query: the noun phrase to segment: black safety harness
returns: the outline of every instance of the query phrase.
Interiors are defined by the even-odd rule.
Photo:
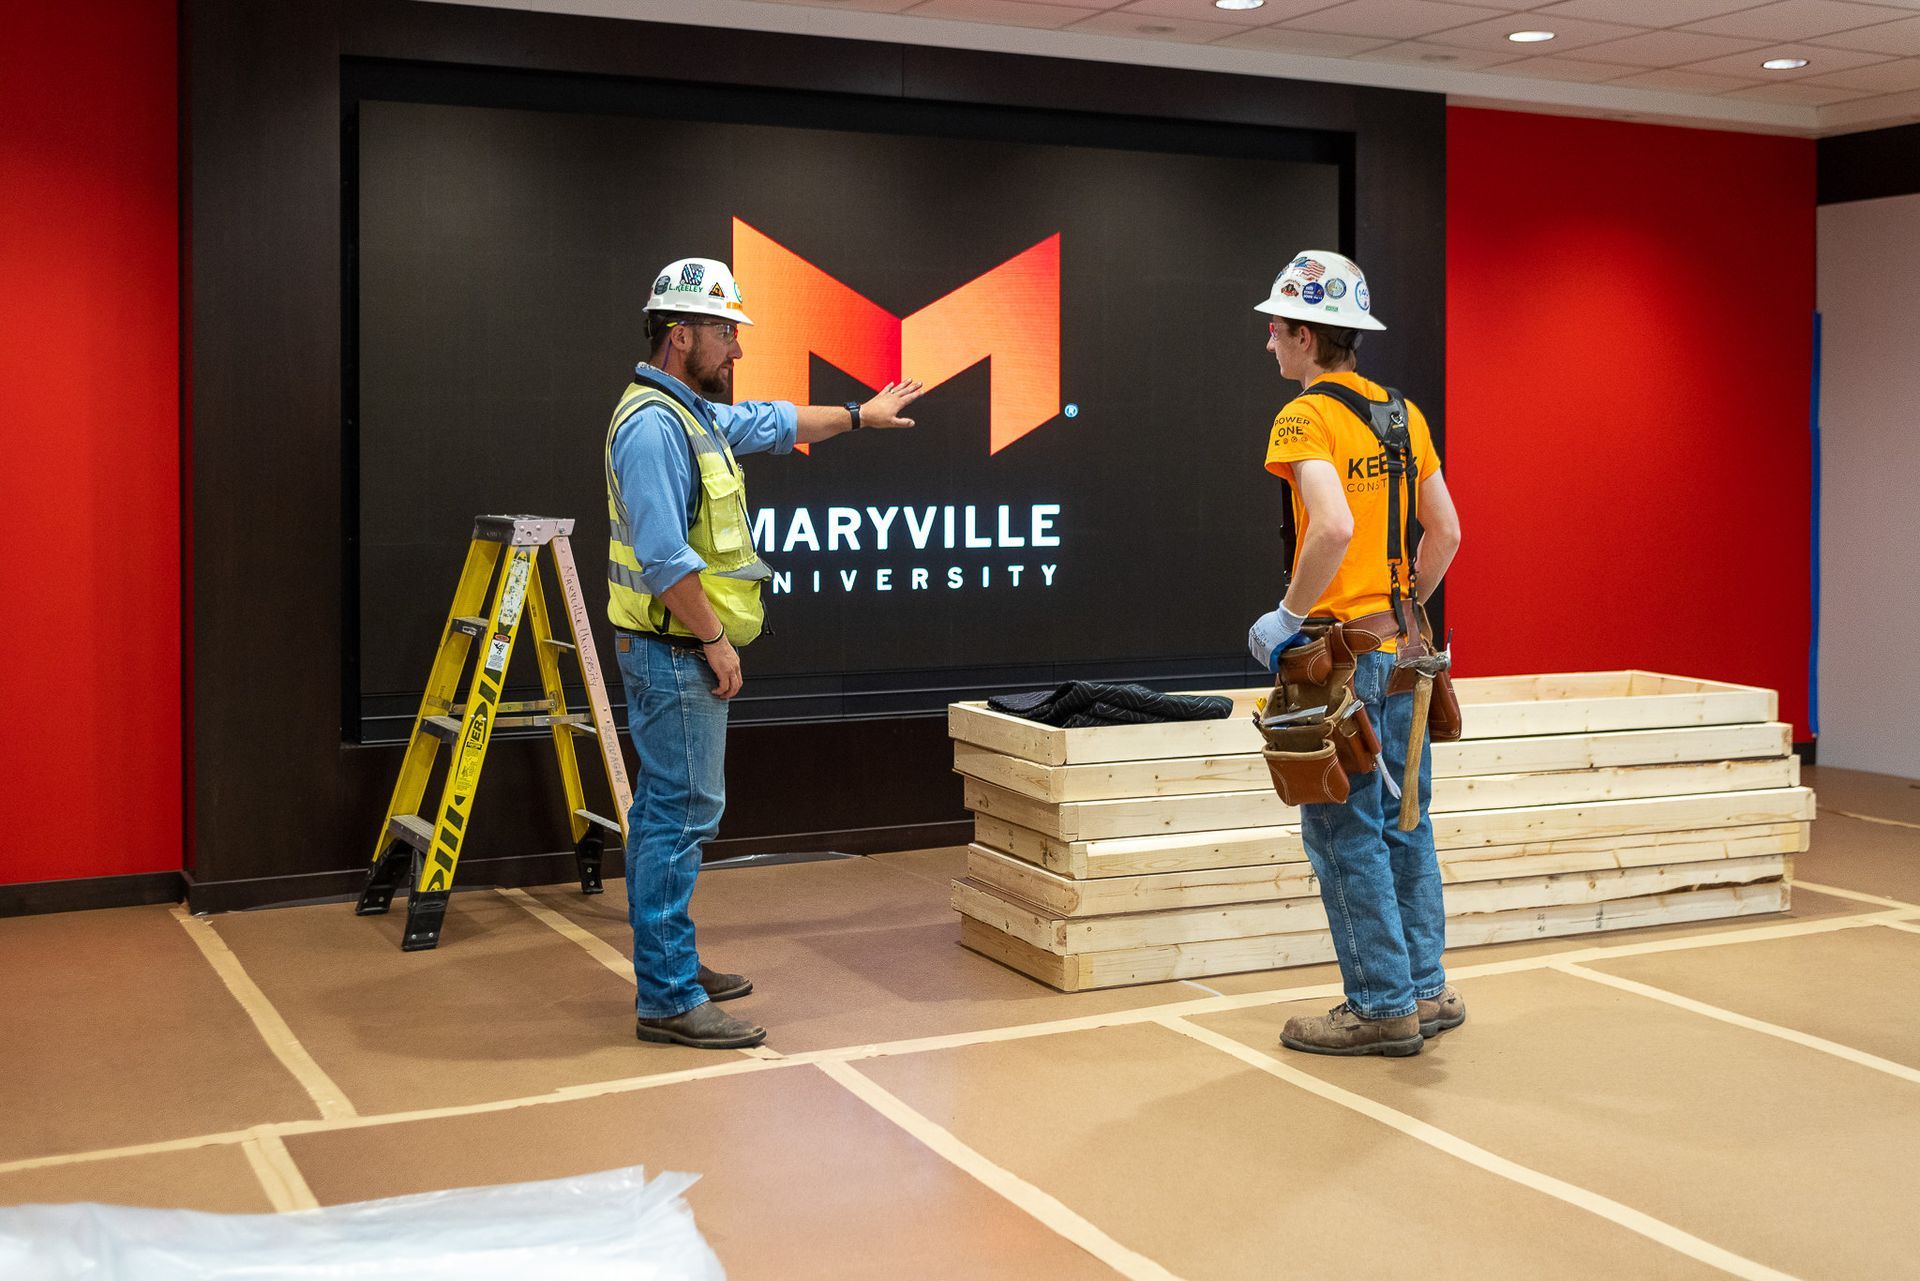
[[[1420,634],[1411,616],[1413,601],[1417,601],[1416,572],[1408,547],[1417,513],[1417,469],[1414,462],[1406,402],[1396,390],[1387,387],[1387,401],[1373,401],[1357,390],[1336,383],[1319,383],[1305,389],[1302,394],[1324,396],[1337,401],[1369,427],[1385,451],[1387,478],[1386,556],[1390,573],[1390,604],[1401,638]],[[1282,594],[1290,587],[1297,550],[1298,536],[1290,484],[1284,495],[1282,528],[1285,562]],[[1405,490],[1403,519],[1401,490]]]

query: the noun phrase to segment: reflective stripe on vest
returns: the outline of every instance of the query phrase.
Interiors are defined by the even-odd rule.
[[[760,586],[773,575],[753,548],[743,472],[724,439],[713,432],[686,406],[665,391],[637,382],[628,386],[609,424],[604,454],[610,533],[608,561],[609,617],[616,626],[637,632],[689,636],[695,635],[642,583],[640,563],[632,547],[632,524],[613,463],[613,443],[620,429],[644,409],[656,406],[668,409],[684,429],[693,457],[700,489],[687,542],[707,566],[700,574],[702,588],[732,644],[743,646],[759,636],[765,624]]]

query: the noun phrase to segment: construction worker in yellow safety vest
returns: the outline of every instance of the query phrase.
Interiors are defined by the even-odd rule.
[[[740,454],[784,452],[862,428],[909,428],[915,424],[900,414],[925,390],[918,381],[893,382],[866,403],[805,407],[786,402],[731,403],[733,364],[744,356],[740,330],[752,324],[728,266],[718,261],[688,257],[670,264],[653,280],[645,311],[649,353],[620,397],[605,436],[604,462],[610,524],[609,609],[639,768],[628,828],[626,874],[636,982],[638,1039],[714,1049],[748,1048],[765,1041],[765,1031],[713,1005],[750,993],[750,980],[701,965],[689,905],[705,846],[716,834],[724,803],[724,754],[728,704],[744,686],[740,654],[763,630],[762,587],[772,573],[754,550]]]
[[[1418,775],[1420,820],[1412,831],[1402,831],[1383,795],[1386,780],[1404,776],[1414,695],[1389,691],[1400,633],[1393,619],[1415,612],[1401,585],[1410,586],[1421,605],[1439,586],[1460,545],[1460,524],[1426,420],[1417,406],[1358,374],[1356,353],[1364,333],[1381,331],[1366,278],[1356,263],[1337,253],[1309,249],[1293,257],[1255,310],[1270,317],[1267,346],[1284,377],[1303,389],[1278,412],[1268,437],[1265,469],[1291,483],[1291,526],[1299,530],[1297,556],[1278,575],[1287,586],[1277,608],[1253,622],[1248,645],[1256,661],[1274,670],[1309,616],[1337,618],[1354,644],[1354,688],[1385,750],[1380,769],[1353,776],[1343,803],[1302,803],[1302,837],[1327,913],[1347,999],[1326,1015],[1290,1019],[1281,1043],[1296,1051],[1334,1055],[1417,1054],[1425,1039],[1464,1022],[1466,1008],[1444,974],[1445,913],[1430,816],[1431,753],[1422,754]],[[1416,510],[1421,538],[1408,576],[1405,556]]]

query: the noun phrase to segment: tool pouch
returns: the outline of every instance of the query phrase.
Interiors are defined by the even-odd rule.
[[[1462,735],[1462,712],[1449,672],[1443,672],[1434,679],[1427,729],[1428,740],[1436,742],[1457,741]],[[1407,638],[1400,641],[1400,654],[1408,659],[1428,653],[1432,627],[1423,607],[1417,614],[1422,635],[1419,639]],[[1418,674],[1409,667],[1397,666],[1391,674],[1387,690],[1389,696],[1413,691],[1418,685]]]
[[[1309,619],[1302,631],[1309,639],[1283,651],[1273,693],[1265,708],[1271,714],[1324,709],[1312,719],[1273,728],[1264,723],[1260,710],[1254,713],[1267,744],[1264,755],[1277,794],[1289,805],[1344,803],[1350,794],[1348,771],[1364,772],[1373,768],[1372,758],[1363,751],[1370,741],[1374,754],[1379,750],[1362,705],[1353,716],[1345,716],[1355,701],[1353,689],[1354,658],[1339,624],[1331,619]]]
[[[1294,806],[1345,802],[1349,795],[1349,781],[1340,761],[1330,721],[1317,725],[1266,732],[1270,746],[1263,751],[1276,792],[1285,803]]]
[[[1364,775],[1375,770],[1382,749],[1381,744],[1364,703],[1350,693],[1348,706],[1342,709],[1333,720],[1333,742],[1342,767],[1349,775]]]

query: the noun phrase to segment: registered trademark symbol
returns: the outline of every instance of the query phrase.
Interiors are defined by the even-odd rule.
[[[1063,407],[1063,415],[1069,419],[1077,418],[1080,411],[1079,406],[1075,403],[1069,403]]]

